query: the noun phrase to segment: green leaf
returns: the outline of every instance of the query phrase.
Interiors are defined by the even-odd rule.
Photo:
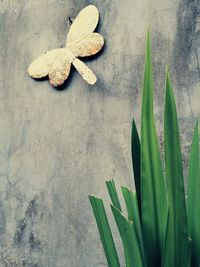
[[[169,205],[169,212],[165,244],[165,248],[163,260],[163,267],[184,267],[188,266],[189,250],[189,241],[187,231],[187,221],[185,199],[184,185],[181,153],[176,108],[172,87],[168,72],[167,71],[166,78],[166,90],[165,101],[164,124],[164,138],[165,156],[166,178],[167,190]]]
[[[108,221],[104,206],[102,200],[94,196],[89,196],[89,200],[90,200],[92,206],[93,212],[95,216],[101,239],[109,267],[120,267],[120,265],[113,238]]]
[[[160,266],[165,233],[167,212],[167,208],[166,193],[161,160],[154,120],[153,107],[153,87],[152,70],[151,57],[150,38],[150,34],[148,31],[147,40],[146,51],[145,70],[143,92],[142,107],[141,130],[141,174],[142,220],[142,224],[145,252],[148,266]]]
[[[106,184],[108,191],[109,194],[112,202],[115,207],[121,211],[122,211],[120,203],[116,189],[115,185],[114,180],[108,180],[110,181],[106,181]]]
[[[143,240],[141,227],[140,216],[138,208],[137,197],[136,192],[131,190],[126,187],[121,187],[123,196],[124,198],[128,214],[128,219],[129,221],[133,221],[134,223],[135,230],[139,246],[140,246],[142,255],[144,256]]]
[[[140,149],[140,142],[138,132],[136,126],[135,121],[133,118],[132,125],[131,144],[132,160],[134,176],[136,192],[137,194],[139,212],[141,216],[141,186],[140,167],[140,154],[141,156]]]
[[[111,181],[106,181],[106,184],[108,191],[109,194],[113,205],[114,206],[120,211],[122,212],[121,206],[119,200],[115,185],[114,180],[109,180]],[[131,265],[130,259],[131,260],[129,256],[129,250],[125,245],[124,247],[124,253],[125,257],[126,267],[128,266],[132,266]]]
[[[127,252],[126,257],[126,267],[142,267],[145,265],[144,264],[140,248],[138,242],[133,222],[129,222],[122,214],[117,208],[112,205],[111,204],[112,211],[115,218],[116,223],[122,240],[125,251]]]
[[[200,266],[200,176],[199,153],[199,140],[198,121],[197,121],[194,132],[193,138],[190,155],[189,161],[188,184],[187,210],[188,218],[188,226],[189,234],[192,240],[191,245],[191,267]]]

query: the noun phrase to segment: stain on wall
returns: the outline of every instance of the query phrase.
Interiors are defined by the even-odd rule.
[[[112,0],[108,1],[48,0],[2,0],[0,4],[0,78],[1,82],[0,99],[0,182],[0,266],[12,267],[16,266],[39,267],[89,267],[100,267],[107,266],[90,205],[87,197],[91,192],[109,200],[103,181],[113,177],[117,184],[126,184],[134,188],[130,154],[130,126],[133,115],[139,127],[145,43],[145,36],[148,25],[151,25],[155,92],[155,113],[159,138],[162,146],[162,122],[165,65],[169,65],[176,94],[182,138],[183,155],[184,163],[187,168],[187,153],[195,120],[199,115],[200,84],[199,77],[199,0],[168,0],[122,1]],[[60,91],[52,88],[47,80],[35,81],[28,76],[27,67],[33,59],[42,53],[54,48],[63,47],[69,27],[69,17],[73,20],[79,11],[87,4],[96,4],[101,14],[98,30],[106,39],[104,51],[94,58],[85,61],[98,77],[97,85],[91,87],[86,84],[76,71],[72,71],[70,79]],[[117,242],[120,242],[116,227],[113,231]],[[108,208],[108,213],[113,223],[112,216]],[[119,249],[119,254],[122,255],[123,251]]]
[[[199,0],[185,0],[180,3],[177,13],[178,16],[176,40],[174,49],[175,65],[177,74],[177,78],[183,85],[186,84],[190,85],[189,82],[199,81],[200,76],[199,67],[199,48],[200,26],[200,4]],[[191,80],[188,80],[188,75],[190,75]],[[181,74],[185,73],[187,76]]]

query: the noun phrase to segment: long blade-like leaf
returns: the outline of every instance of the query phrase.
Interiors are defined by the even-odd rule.
[[[192,240],[191,245],[191,267],[193,267],[200,266],[200,181],[199,148],[199,140],[198,121],[197,121],[194,132],[189,162],[188,183],[188,191],[187,206],[188,222],[188,226],[189,234]]]
[[[167,71],[166,78],[166,90],[165,103],[164,126],[164,138],[165,156],[166,178],[167,190],[169,205],[169,211],[168,224],[166,234],[165,248],[163,262],[163,267],[184,267],[188,266],[188,261],[189,241],[187,231],[187,221],[185,199],[184,185],[181,153],[176,108],[172,87],[168,72]]]
[[[140,167],[140,142],[138,133],[134,119],[133,118],[132,125],[131,144],[132,160],[134,176],[135,186],[137,195],[139,211],[140,215],[141,213],[141,186]]]
[[[155,127],[153,109],[153,91],[152,68],[151,59],[150,36],[148,31],[147,40],[146,53],[145,70],[143,92],[142,107],[141,130],[141,170],[142,214],[142,226],[143,232],[145,253],[147,258],[147,266],[160,266],[166,225],[167,207],[166,194],[163,173],[159,149]]]
[[[129,222],[122,214],[119,210],[112,205],[111,204],[112,211],[115,218],[116,223],[122,240],[124,248],[127,252],[126,257],[126,267],[142,267],[145,265],[144,264],[140,248],[138,242],[133,222]]]
[[[139,246],[140,246],[142,254],[144,255],[143,240],[141,227],[140,216],[138,208],[138,206],[136,192],[131,190],[128,188],[123,186],[122,188],[121,186],[123,196],[124,198],[128,214],[128,220],[134,222],[135,231],[137,236]]]
[[[137,192],[138,205],[140,216],[141,214],[141,186],[140,167],[140,141],[137,129],[134,118],[132,123],[131,142],[131,147],[132,159],[133,169],[135,184],[136,194]]]
[[[108,180],[110,181],[106,181],[106,184],[108,191],[109,194],[113,205],[118,209],[121,211],[122,211],[119,199],[116,188],[114,181],[115,180]]]
[[[114,181],[115,180],[109,180],[111,181],[106,181],[106,184],[108,191],[110,197],[113,205],[114,206],[121,212],[122,212],[122,211],[119,199],[116,188]],[[131,266],[131,259],[129,255],[129,248],[126,246],[124,246],[124,252],[126,267]]]
[[[95,216],[100,235],[100,236],[104,249],[108,264],[109,267],[120,267],[120,265],[113,238],[108,221],[104,206],[102,200],[94,196],[89,196],[90,201],[93,209],[94,216]]]

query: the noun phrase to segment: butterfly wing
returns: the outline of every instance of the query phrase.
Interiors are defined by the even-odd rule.
[[[48,75],[49,71],[54,63],[55,62],[60,61],[60,59],[62,59],[64,52],[64,50],[62,49],[55,49],[48,51],[49,52],[43,54],[34,60],[30,65],[28,69],[28,72],[31,77],[36,78],[40,78],[44,77]]]
[[[70,72],[71,67],[71,63],[69,62],[63,63],[65,64],[59,64],[58,62],[54,64],[53,65],[50,70],[48,76],[49,74],[49,78],[51,85],[56,87],[62,85],[68,77]]]
[[[104,41],[103,37],[97,33],[93,33],[98,23],[99,17],[99,13],[97,9],[94,5],[89,5],[80,12],[72,24],[67,37],[66,46],[76,57],[81,57],[93,55],[95,54],[103,47]],[[97,79],[94,73],[81,61],[77,58],[74,58],[73,64],[77,70],[86,82],[90,84],[94,84]]]
[[[90,33],[83,39],[71,46],[69,46],[70,51],[71,51],[75,56],[80,57],[90,56],[95,54],[100,51],[104,44],[104,39],[100,34],[96,33]]]
[[[74,56],[69,49],[63,48],[59,48],[61,49],[54,49],[40,56],[33,61],[30,65],[28,69],[28,72],[31,77],[36,78],[41,78],[46,76],[49,75],[49,78],[52,85],[55,86],[61,85],[67,78],[69,74],[70,70],[71,64],[75,57]]]
[[[44,77],[48,75],[49,67],[49,56],[50,52],[46,52],[48,53],[43,54],[37,58],[32,62],[28,68],[28,72],[31,77],[36,78],[40,78]]]
[[[87,65],[77,58],[73,61],[74,68],[75,67],[82,77],[87,83],[92,85],[96,83],[97,79],[95,75],[89,67],[87,67]]]
[[[92,33],[95,29],[98,23],[99,17],[99,13],[97,9],[94,5],[89,5],[80,11],[80,12],[72,24],[69,31],[66,42],[66,47],[71,47],[82,40],[88,35]]]

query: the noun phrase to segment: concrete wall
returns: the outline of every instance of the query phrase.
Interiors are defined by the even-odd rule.
[[[151,24],[154,65],[155,95],[155,110],[159,135],[162,136],[162,124],[164,81],[164,72],[166,63],[170,66],[178,107],[184,159],[187,168],[187,152],[195,119],[200,113],[200,72],[199,67],[200,45],[200,0],[190,0],[145,0],[141,1],[131,0],[122,1],[112,0],[97,1],[65,0],[2,0],[0,4],[0,77],[1,81],[0,96],[0,266],[59,267],[100,267],[107,266],[87,195],[93,193],[108,199],[103,180],[113,177],[118,184],[127,184],[133,187],[133,183],[130,152],[130,125],[133,115],[139,125],[140,113],[141,91],[143,76],[145,37],[147,26]],[[35,81],[28,76],[26,69],[33,58],[50,49],[64,45],[67,32],[69,28],[68,17],[73,19],[82,8],[89,3],[96,4],[101,14],[101,19],[98,30],[106,38],[106,45],[103,53],[93,60],[86,61],[98,76],[97,84],[91,87],[85,83],[76,71],[72,72],[71,77],[62,91],[53,90],[48,81]]]

